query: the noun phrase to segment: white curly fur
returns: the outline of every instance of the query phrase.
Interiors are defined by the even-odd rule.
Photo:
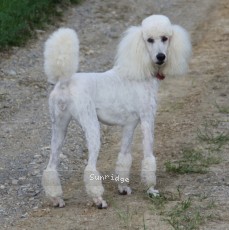
[[[153,188],[156,184],[156,175],[155,177],[156,169],[156,161],[155,157],[151,155],[152,156],[145,157],[142,162],[142,169],[141,174],[142,182],[146,184],[149,187],[153,186]]]
[[[46,188],[46,195],[52,197],[61,197],[63,194],[59,178],[58,173],[56,170],[50,170],[48,169],[44,171],[44,176],[42,182],[43,186],[47,187]]]
[[[127,180],[129,181],[130,168],[131,168],[132,161],[132,157],[130,153],[126,153],[120,152],[116,163],[116,167],[115,171],[117,175],[125,181],[122,181],[118,181],[118,189],[120,194],[126,194],[130,195],[131,194],[131,190],[127,185],[129,184],[126,181]]]
[[[168,61],[165,66],[163,71],[165,75],[181,75],[186,73],[188,69],[188,62],[190,58],[191,54],[191,46],[189,34],[181,27],[177,25],[173,25],[172,28],[172,35],[168,50]]]
[[[59,176],[57,171],[52,169],[45,169],[43,175],[42,179],[42,183],[43,187],[45,187],[46,196],[50,198],[52,201],[54,206],[64,207],[65,205],[65,204],[62,198],[63,193],[60,181]]]
[[[58,31],[54,32],[46,42],[45,44],[44,61],[45,59],[44,66],[45,73],[48,77],[48,82],[54,84],[59,80],[68,78],[74,74],[78,70],[79,56],[79,42],[77,34],[72,29],[66,28],[60,28]]]
[[[76,33],[72,29],[61,28],[50,37],[45,45],[45,72],[50,83],[57,83],[50,96],[49,102],[52,124],[52,133],[51,154],[48,166],[43,175],[43,185],[47,194],[51,197],[55,205],[62,207],[64,203],[61,197],[62,191],[59,178],[56,170],[59,157],[69,122],[73,118],[79,121],[85,133],[89,153],[88,164],[85,170],[84,180],[87,192],[99,208],[107,208],[106,202],[102,197],[104,190],[101,181],[94,181],[90,179],[91,174],[99,176],[96,165],[100,147],[100,128],[99,121],[109,125],[119,125],[123,127],[123,135],[121,149],[116,166],[116,173],[122,177],[129,177],[132,160],[131,155],[131,145],[135,128],[140,121],[143,135],[143,149],[144,157],[142,163],[142,180],[148,189],[148,193],[157,194],[158,190],[153,189],[156,184],[156,162],[153,152],[154,128],[154,120],[156,112],[157,93],[160,81],[164,76],[184,74],[187,70],[191,52],[191,45],[188,33],[181,26],[172,25],[169,19],[162,15],[153,15],[143,20],[140,26],[130,27],[125,33],[119,44],[114,66],[111,70],[101,73],[75,73],[78,67],[78,60],[79,42]],[[121,194],[131,194],[131,189],[125,184],[118,183],[118,187]],[[56,171],[53,175],[47,172],[51,170]]]

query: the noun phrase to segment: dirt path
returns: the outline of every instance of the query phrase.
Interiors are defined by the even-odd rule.
[[[60,170],[66,204],[64,209],[53,209],[45,198],[40,184],[41,174],[46,165],[50,151],[50,124],[47,104],[48,88],[43,71],[43,43],[54,28],[46,32],[38,31],[38,39],[22,49],[14,49],[10,55],[4,54],[0,55],[0,116],[1,122],[0,143],[1,147],[0,164],[0,211],[1,229],[59,229],[64,230],[77,229],[173,229],[172,225],[185,229],[229,229],[229,206],[228,195],[229,177],[228,173],[229,157],[228,133],[229,127],[228,119],[229,77],[228,57],[229,51],[229,8],[226,0],[185,1],[179,0],[170,1],[166,0],[155,3],[149,0],[140,1],[126,0],[116,3],[109,0],[105,2],[89,0],[67,11],[61,26],[76,28],[81,42],[81,58],[80,71],[102,71],[111,67],[120,35],[129,25],[139,24],[142,19],[153,13],[167,14],[172,21],[185,27],[190,31],[193,39],[193,57],[189,72],[185,78],[166,79],[161,85],[159,96],[159,107],[156,123],[156,130],[154,151],[158,162],[158,188],[162,195],[157,201],[147,198],[140,183],[140,161],[142,157],[141,134],[137,129],[133,151],[134,159],[131,176],[132,196],[118,196],[116,184],[111,181],[105,181],[105,197],[109,203],[108,210],[97,210],[85,193],[82,178],[87,152],[80,128],[72,122],[69,131],[60,166]],[[103,128],[103,143],[98,165],[102,172],[112,172],[119,149],[120,131],[117,127]],[[186,161],[182,157],[187,148],[192,153],[200,153],[208,160],[206,164],[207,173],[182,173],[166,171],[165,163],[175,164],[177,160]],[[191,199],[186,213],[178,210]],[[188,159],[188,165],[192,165],[193,159]]]

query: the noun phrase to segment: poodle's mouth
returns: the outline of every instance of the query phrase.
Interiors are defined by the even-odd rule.
[[[166,62],[162,61],[159,61],[157,62],[156,63],[156,64],[161,66],[162,65]]]

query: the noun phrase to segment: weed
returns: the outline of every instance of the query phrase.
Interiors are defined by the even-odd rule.
[[[115,208],[115,210],[118,216],[122,221],[127,228],[127,229],[131,229],[131,223],[133,215],[133,214],[134,213],[130,212],[128,205],[126,210],[122,210],[117,208]]]
[[[174,207],[172,211],[171,211],[167,214],[168,218],[164,220],[166,220],[175,230],[182,230],[180,229],[191,230],[197,229],[200,227],[199,226],[203,220],[201,215],[200,214],[199,210],[195,209],[191,207],[192,205],[191,200],[189,197],[188,199],[181,202]]]
[[[213,121],[211,120],[207,121],[203,124],[204,129],[198,129],[197,132],[197,138],[201,141],[206,143],[211,146],[213,146],[209,149],[213,150],[217,150],[216,151],[220,150],[222,146],[223,146],[229,142],[229,132],[225,133],[226,132],[215,132],[215,131],[218,127],[220,123],[220,121],[216,120]]]
[[[227,106],[220,106],[217,102],[215,103],[216,107],[220,113],[227,114],[229,114],[229,107]]]
[[[164,195],[160,194],[159,196],[149,196],[149,198],[152,204],[153,204],[153,208],[157,210],[163,209],[165,205],[165,204],[167,201],[166,197]]]
[[[147,230],[147,227],[146,226],[144,214],[143,215],[143,229],[146,230]]]
[[[216,207],[215,201],[212,199],[211,199],[206,208],[207,209],[212,209]]]
[[[208,167],[213,164],[217,164],[220,163],[220,159],[218,157],[208,156],[203,155],[201,152],[193,149],[184,149],[182,152],[182,158],[179,160],[174,162],[168,161],[165,163],[166,171],[169,172],[181,174],[190,173],[206,173],[207,171],[207,167]]]
[[[214,149],[218,150],[229,141],[229,133],[225,133],[223,132],[216,134],[215,134],[210,130],[204,129],[206,130],[200,131],[202,130],[198,130],[198,136],[199,140],[207,143],[208,144],[214,145],[217,147]]]
[[[199,201],[201,202],[207,199],[208,197],[209,196],[205,193],[203,193],[199,195]]]
[[[178,184],[177,189],[178,195],[181,200],[182,193],[181,190],[181,186],[179,185]]]

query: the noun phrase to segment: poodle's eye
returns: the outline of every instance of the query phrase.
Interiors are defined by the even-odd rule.
[[[146,40],[150,43],[154,43],[154,39],[150,38],[149,38]]]
[[[163,41],[161,42],[165,42],[169,39],[165,36],[162,36],[161,40]]]

